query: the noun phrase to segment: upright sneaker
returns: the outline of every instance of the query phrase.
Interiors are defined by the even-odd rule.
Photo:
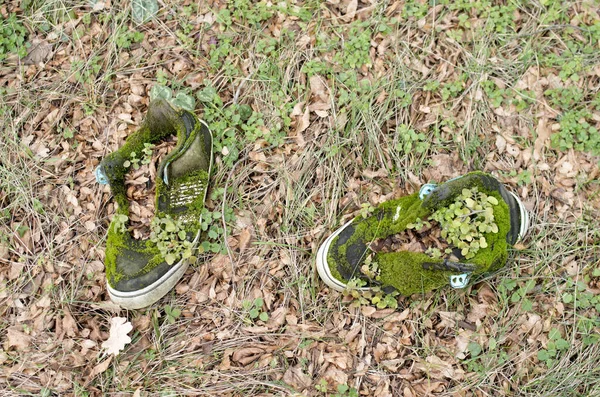
[[[203,209],[208,188],[213,158],[211,132],[206,124],[188,111],[176,111],[165,100],[156,100],[150,104],[146,118],[140,129],[130,136],[119,150],[108,155],[96,169],[96,179],[101,184],[108,184],[118,205],[118,209],[109,226],[105,255],[105,263],[108,291],[112,300],[123,308],[132,309],[142,308],[151,305],[169,292],[185,273],[200,236]],[[126,169],[124,164],[133,152],[141,153],[145,143],[158,142],[173,134],[178,136],[177,145],[159,166],[156,180],[155,213],[152,237],[147,240],[135,240],[127,229],[129,210],[129,202],[126,195],[125,180]]]
[[[382,203],[367,217],[358,216],[345,224],[328,237],[320,247],[317,254],[316,265],[319,276],[329,287],[342,292],[352,279],[359,279],[364,290],[376,285],[385,290],[396,290],[404,296],[425,292],[448,285],[457,288],[463,288],[469,283],[470,277],[497,270],[505,265],[508,255],[507,248],[526,236],[529,226],[529,215],[519,198],[491,175],[481,172],[473,172],[438,185],[425,184],[418,193]],[[464,227],[465,241],[454,239],[446,232],[438,230],[437,237],[430,239],[440,245],[439,240],[449,239],[443,251],[427,249],[415,250],[419,242],[407,242],[408,228],[413,239],[420,234],[415,231],[425,224],[430,225],[424,234],[431,233],[431,228],[443,229],[441,224],[449,221],[448,229]],[[431,220],[432,214],[440,214],[439,209],[453,208],[440,223]],[[463,195],[471,195],[484,201],[485,209],[468,198],[465,204],[455,202],[462,199]],[[402,248],[391,252],[377,249],[385,244]],[[496,225],[483,224],[488,220]],[[471,223],[478,225],[471,228]],[[474,244],[473,236],[477,236]]]

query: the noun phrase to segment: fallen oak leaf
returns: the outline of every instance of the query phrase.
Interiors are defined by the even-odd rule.
[[[120,351],[124,349],[125,346],[131,342],[131,338],[127,335],[133,328],[132,324],[125,318],[119,317],[111,318],[111,327],[109,333],[109,338],[100,345],[105,349],[104,354],[109,354],[118,355]]]
[[[19,327],[14,326],[7,329],[7,335],[8,347],[14,347],[18,351],[27,351],[31,342],[32,337],[28,335],[19,330]]]
[[[310,125],[310,113],[308,107],[307,107],[304,112],[302,117],[299,120],[297,126],[297,132],[300,133],[304,132]]]
[[[101,374],[107,370],[113,358],[111,355],[109,358],[98,364],[93,368],[89,376],[88,377],[86,384],[89,384],[97,375]]]

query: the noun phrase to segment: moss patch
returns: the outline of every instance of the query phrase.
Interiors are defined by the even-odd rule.
[[[123,277],[132,278],[140,274],[145,274],[161,263],[163,259],[155,245],[150,240],[142,241],[134,240],[128,232],[124,233],[115,230],[114,225],[111,224],[108,234],[105,255],[105,266],[106,276],[110,285],[114,287]],[[117,257],[120,263],[126,263],[130,266],[117,266]],[[128,274],[125,274],[124,269],[130,270]],[[142,262],[144,266],[138,267]]]
[[[508,255],[506,237],[510,229],[510,216],[509,209],[498,190],[499,183],[487,174],[478,171],[442,185],[422,201],[417,194],[386,202],[377,207],[372,216],[365,219],[358,217],[353,220],[351,236],[346,236],[342,233],[333,240],[328,256],[328,262],[332,275],[340,280],[348,280],[355,276],[361,276],[359,269],[365,258],[373,254],[368,244],[378,238],[384,238],[404,231],[408,223],[413,223],[417,218],[426,219],[437,209],[449,205],[463,188],[477,186],[480,191],[498,199],[498,204],[493,207],[495,220],[498,226],[498,233],[488,233],[484,234],[488,244],[487,248],[479,250],[474,257],[465,262],[475,265],[474,276],[501,268],[505,263]],[[451,274],[456,274],[455,271],[428,270],[423,268],[424,263],[443,263],[443,259],[434,259],[423,253],[402,251],[398,252],[375,254],[373,261],[377,262],[381,271],[381,283],[385,286],[392,286],[404,295],[427,291],[447,285]]]

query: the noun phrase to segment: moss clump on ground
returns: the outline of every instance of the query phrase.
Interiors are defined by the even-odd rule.
[[[332,243],[328,257],[328,262],[332,275],[342,281],[361,276],[360,267],[366,257],[374,254],[369,248],[369,242],[405,231],[409,223],[415,222],[417,218],[426,219],[439,208],[449,205],[463,188],[477,186],[480,191],[498,199],[498,204],[493,206],[495,220],[498,226],[498,233],[484,233],[489,247],[480,250],[467,262],[475,266],[473,274],[477,275],[496,270],[503,266],[508,256],[506,237],[510,229],[510,219],[509,208],[493,183],[494,179],[483,173],[474,172],[454,181],[441,189],[436,189],[422,201],[416,194],[389,201],[378,206],[372,215],[366,219],[357,216],[351,226],[354,230],[350,236],[343,237],[343,233],[336,237]],[[449,276],[457,272],[423,269],[423,263],[443,263],[443,259],[435,259],[423,253],[402,251],[389,253],[378,253],[372,258],[373,262],[377,262],[381,270],[380,281],[383,286],[392,286],[404,295],[427,291],[448,285]],[[339,240],[346,237],[346,241]]]

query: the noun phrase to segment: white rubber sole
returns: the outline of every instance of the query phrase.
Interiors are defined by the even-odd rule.
[[[176,286],[185,273],[189,265],[189,259],[183,259],[171,267],[167,273],[150,285],[140,290],[128,292],[119,291],[112,288],[107,281],[107,290],[112,301],[125,309],[138,309],[150,306],[162,298],[172,289]],[[212,169],[214,153],[211,151],[208,174],[210,176]],[[201,231],[199,230],[196,235],[193,242],[193,247],[195,248],[200,238]],[[207,128],[211,137],[211,144],[213,139],[212,132],[204,120],[197,120]],[[206,199],[208,189],[207,185],[204,195],[204,202]],[[202,223],[202,215],[198,220]]]
[[[140,309],[151,305],[166,295],[179,281],[183,276],[189,265],[189,259],[181,260],[178,264],[172,266],[172,268],[159,279],[152,284],[138,291],[124,292],[113,289],[107,282],[107,290],[112,301],[125,309]]]
[[[515,199],[519,207],[520,213],[520,228],[518,237],[517,242],[522,240],[527,234],[530,224],[530,219],[529,214],[524,205],[517,195],[513,192],[509,192]]]

